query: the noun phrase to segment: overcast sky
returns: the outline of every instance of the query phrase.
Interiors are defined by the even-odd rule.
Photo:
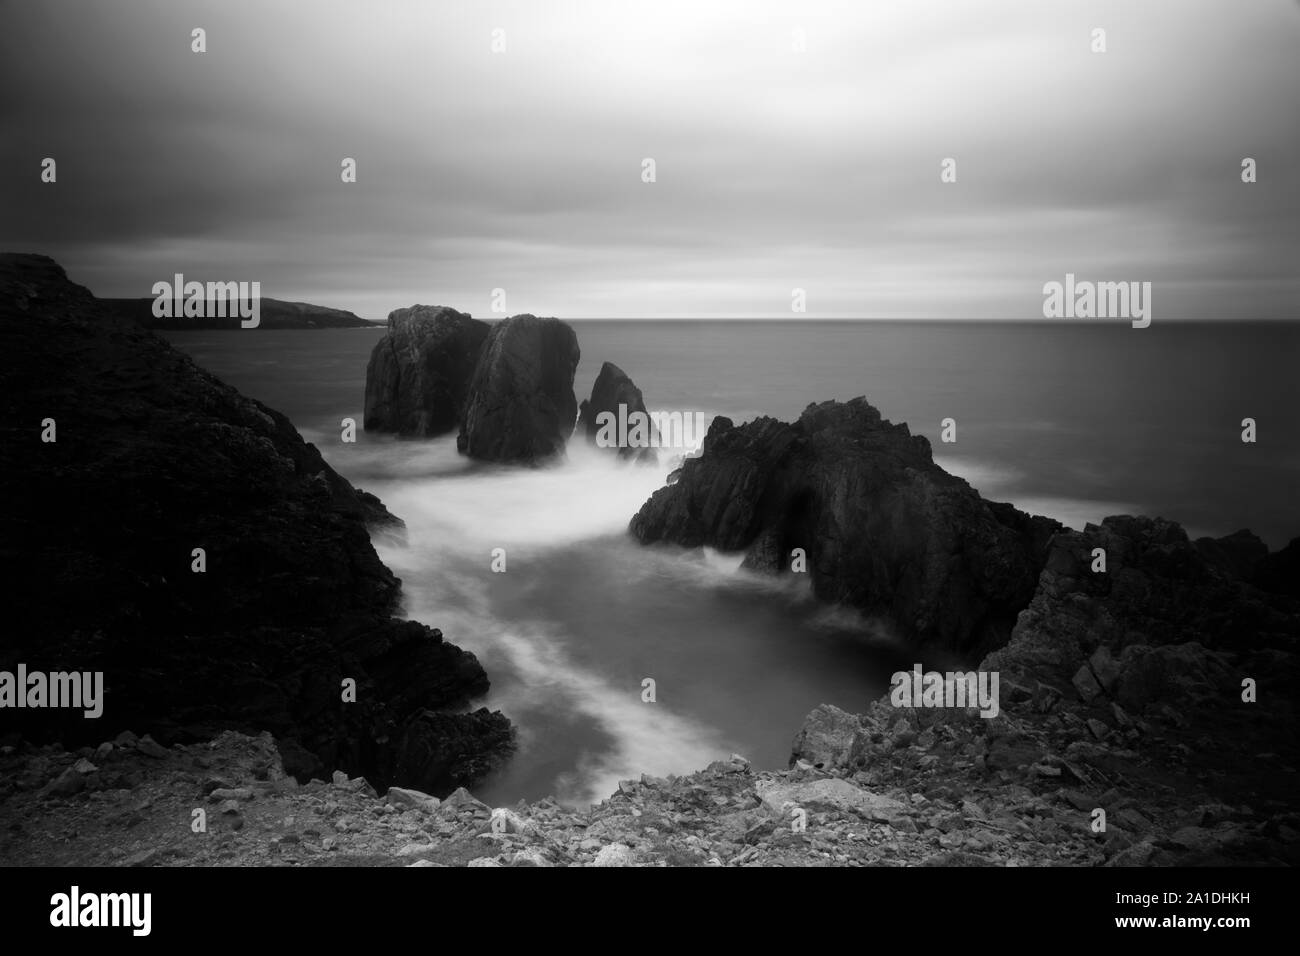
[[[1300,317],[1300,5],[1293,0],[1125,0],[1121,2],[719,2],[715,0],[458,2],[0,2],[0,249],[49,253],[99,296],[147,296],[158,279],[261,280],[263,295],[351,309],[371,319],[415,302],[450,305],[490,319],[492,289],[505,288],[507,311],[582,317],[790,316],[791,289],[806,288],[809,317],[1041,317],[1043,284],[1073,271],[1080,279],[1152,281],[1154,319]],[[1247,155],[1259,161],[1257,184],[1242,184],[1239,164]],[[340,182],[342,158],[358,160],[358,183]],[[44,157],[57,159],[57,184],[39,182]],[[944,157],[957,159],[957,183],[939,182]],[[207,30],[207,53],[190,52],[192,28]],[[1091,52],[1093,27],[1105,28],[1107,53]],[[642,183],[642,159],[655,159],[657,182]],[[493,30],[504,30],[505,52],[493,53]],[[796,29],[806,34],[806,53],[794,52]]]

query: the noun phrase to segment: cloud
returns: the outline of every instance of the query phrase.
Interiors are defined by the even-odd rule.
[[[1066,273],[1153,281],[1161,317],[1296,317],[1300,200],[1297,178],[1300,14],[1292,2],[1006,3],[689,2],[323,3],[86,4],[52,0],[8,7],[0,54],[6,89],[25,91],[0,103],[0,246],[50,254],[101,295],[143,295],[163,275],[259,279],[268,295],[344,307],[375,318],[417,300],[486,313],[493,288],[506,288],[509,309],[574,317],[788,315],[792,287],[807,288],[810,314],[833,316],[1035,317],[1043,282]],[[1259,183],[1239,182],[1242,156],[1260,161]],[[38,182],[42,157],[58,159],[58,184]],[[358,183],[339,182],[342,157],[358,159]],[[957,159],[958,183],[939,183],[939,161]],[[190,29],[206,28],[208,53],[190,53]],[[1107,29],[1107,53],[1090,52],[1091,29]],[[657,182],[640,181],[642,158],[656,159]],[[805,34],[807,53],[792,52],[794,30]],[[504,30],[505,53],[490,49],[496,29]]]

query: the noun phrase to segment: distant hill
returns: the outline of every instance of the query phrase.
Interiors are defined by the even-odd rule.
[[[285,301],[262,297],[260,301],[260,322],[257,328],[272,329],[375,328],[386,324],[363,319],[352,312],[305,303]],[[239,317],[213,318],[173,317],[156,318],[153,314],[154,297],[142,298],[107,298],[98,300],[101,306],[118,316],[133,320],[147,328],[165,330],[204,329],[241,329]],[[218,311],[215,302],[209,301],[205,313],[214,314]]]

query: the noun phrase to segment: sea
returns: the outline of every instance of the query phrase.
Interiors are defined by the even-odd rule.
[[[404,611],[479,657],[492,683],[481,705],[503,711],[518,729],[518,753],[475,792],[497,807],[550,796],[572,807],[601,801],[624,779],[689,773],[738,752],[760,769],[784,768],[803,717],[821,703],[859,711],[888,688],[890,674],[919,662],[886,622],[813,600],[804,575],[763,578],[740,569],[740,555],[639,544],[626,533],[629,520],[666,478],[682,449],[662,449],[657,468],[619,462],[610,452],[573,442],[565,461],[541,470],[471,463],[457,454],[454,437],[407,441],[365,433],[362,426],[366,360],[384,330],[376,329],[183,331],[160,333],[226,382],[286,414],[338,472],[379,497],[407,526],[405,541],[376,536],[378,554],[403,581]],[[1250,528],[1275,550],[1300,533],[1300,376],[1300,323],[1158,323],[1136,330],[1127,323],[573,320],[582,353],[574,392],[587,397],[604,360],[621,366],[642,390],[649,409],[745,421],[764,415],[792,421],[809,403],[864,396],[887,417],[930,439],[938,462],[985,495],[1079,528],[1113,514],[1147,514],[1179,521],[1193,538]],[[347,418],[356,421],[356,442],[341,441]],[[1242,441],[1251,418],[1255,441]],[[926,669],[954,663],[924,659]]]

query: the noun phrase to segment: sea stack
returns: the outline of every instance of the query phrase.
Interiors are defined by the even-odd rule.
[[[572,327],[557,319],[524,314],[505,319],[491,328],[472,379],[458,441],[459,451],[474,459],[504,463],[538,465],[562,453],[573,431],[578,407],[572,384],[581,353]]]
[[[373,348],[366,373],[364,424],[366,431],[391,432],[404,437],[433,437],[455,431],[463,418],[469,385],[491,326],[448,307],[416,305],[389,313],[387,334]]]
[[[610,362],[604,362],[593,386],[591,397],[580,404],[578,429],[590,443],[596,444],[600,426],[598,419],[603,412],[612,415],[614,423],[620,421],[620,414],[629,420],[635,415],[644,416],[644,420],[649,422],[649,416],[641,391],[622,369]],[[619,444],[617,451],[619,457],[640,463],[657,464],[658,458],[656,450],[649,445],[639,447]],[[649,442],[654,440],[653,424],[648,424],[646,432]]]

